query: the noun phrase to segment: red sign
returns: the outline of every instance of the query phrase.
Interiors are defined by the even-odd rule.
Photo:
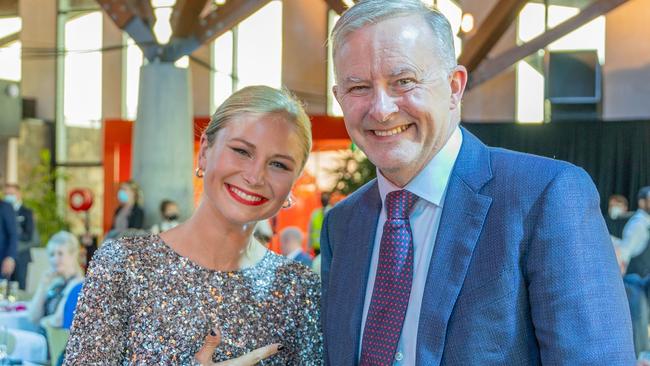
[[[69,193],[68,202],[71,209],[78,212],[83,212],[87,211],[92,207],[93,201],[93,195],[91,190],[86,188],[77,188],[79,189],[74,189]]]

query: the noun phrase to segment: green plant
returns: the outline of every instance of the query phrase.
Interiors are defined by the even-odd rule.
[[[348,150],[342,152],[340,163],[336,168],[329,172],[337,176],[337,183],[332,191],[347,195],[355,191],[369,181],[376,177],[376,168],[360,150],[356,149]]]
[[[63,216],[59,211],[58,207],[62,207],[62,199],[56,195],[55,186],[55,182],[59,179],[67,179],[66,175],[61,171],[51,166],[51,154],[49,150],[43,149],[39,155],[39,163],[32,168],[25,180],[27,182],[22,189],[23,193],[23,201],[26,206],[33,210],[37,231],[39,235],[41,244],[45,245],[51,236],[59,231],[68,229],[68,224]]]

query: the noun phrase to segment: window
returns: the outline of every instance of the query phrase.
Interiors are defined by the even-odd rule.
[[[97,11],[73,18],[65,22],[64,45],[65,54],[64,61],[64,80],[63,107],[65,124],[70,126],[89,127],[99,127],[102,116],[102,13]]]
[[[605,17],[601,16],[550,44],[544,49],[524,59],[516,64],[516,118],[519,123],[539,123],[549,119],[545,112],[545,81],[544,56],[547,51],[570,50],[596,50],[600,63],[604,63],[605,57]],[[580,8],[554,5],[548,6],[548,20],[545,15],[546,10],[545,5],[530,2],[520,11],[517,27],[518,43],[525,43],[544,33],[545,29],[554,27],[579,13]]]
[[[124,112],[123,114],[126,119],[135,120],[137,115],[140,69],[143,63],[143,54],[141,50],[130,37],[125,36],[126,40],[125,65],[124,79],[123,81],[124,89]]]
[[[15,81],[21,81],[21,42],[17,39],[4,44],[0,44],[0,79]],[[8,17],[6,18],[0,18],[0,39],[16,34],[21,30],[22,23],[20,17]]]
[[[276,88],[282,87],[282,1],[272,1],[235,27],[215,40],[212,45],[212,63],[213,67],[212,90],[212,101],[214,109],[220,104],[234,91],[250,85],[266,85]]]

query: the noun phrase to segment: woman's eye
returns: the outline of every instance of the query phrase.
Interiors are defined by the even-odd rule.
[[[235,148],[233,146],[232,150],[238,154],[244,156],[249,156],[249,155],[248,151],[244,150],[245,149]]]
[[[286,165],[280,162],[273,162],[272,161],[271,166],[281,169],[289,171],[289,167]]]

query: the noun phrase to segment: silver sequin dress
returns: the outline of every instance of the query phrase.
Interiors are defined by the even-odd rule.
[[[222,332],[222,342],[213,355],[213,361],[221,361],[240,356],[254,349],[273,343],[281,343],[286,347],[276,355],[260,363],[262,365],[322,365],[322,338],[319,319],[320,281],[317,275],[305,267],[269,251],[256,265],[239,271],[223,272],[208,270],[177,254],[156,235],[144,237],[127,238],[107,242],[96,252],[90,266],[78,304],[66,353],[65,365],[190,365],[194,363],[194,357],[212,326],[218,325]]]

